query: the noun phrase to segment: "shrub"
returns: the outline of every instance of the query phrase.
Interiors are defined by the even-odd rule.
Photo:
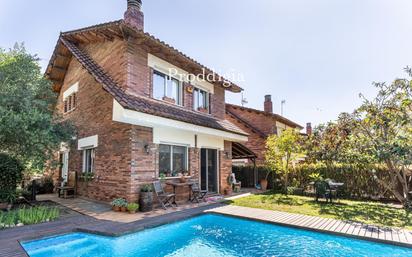
[[[0,153],[0,201],[8,201],[8,199],[4,199],[4,197],[9,196],[16,192],[17,184],[21,181],[22,177],[22,173],[24,169],[23,165],[16,159],[4,153]]]
[[[118,198],[114,199],[111,203],[112,206],[121,207],[127,207],[127,203],[128,204],[126,200],[122,198]]]
[[[128,211],[137,211],[135,210],[139,209],[139,205],[136,203],[129,203],[127,206]]]
[[[142,186],[140,191],[143,192],[152,192],[153,190],[151,185],[150,184],[146,184]]]
[[[0,201],[7,203],[14,203],[16,201],[17,197],[17,193],[14,191],[10,190],[8,191],[0,191]]]
[[[60,215],[60,211],[57,207],[37,206],[39,207],[23,208],[8,212],[0,212],[0,229],[8,227],[12,227],[20,223],[27,225],[35,224],[39,223],[52,221],[57,219]]]
[[[52,177],[50,176],[46,176],[41,179],[42,193],[48,194],[53,193],[54,189],[54,182]]]

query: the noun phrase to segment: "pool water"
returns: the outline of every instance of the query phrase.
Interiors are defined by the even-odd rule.
[[[82,233],[75,233],[23,243],[24,248],[31,257],[43,257],[62,256],[66,257],[93,256],[99,257],[110,256],[116,257],[147,256],[201,257],[240,256],[375,256],[412,256],[412,249],[376,243],[298,229],[218,215],[208,214],[124,236],[115,238]]]

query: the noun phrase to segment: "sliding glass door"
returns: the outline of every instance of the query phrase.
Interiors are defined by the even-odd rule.
[[[217,150],[213,149],[201,149],[201,182],[201,186],[202,190],[208,190],[208,191],[213,193],[218,191],[217,182],[218,184],[218,171],[217,154]]]

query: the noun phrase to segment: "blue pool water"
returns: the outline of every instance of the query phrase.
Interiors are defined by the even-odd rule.
[[[376,256],[412,256],[412,249],[399,247],[319,233],[269,224],[217,215],[209,214],[166,225],[121,237],[116,238],[106,237],[82,233],[76,233],[24,243],[22,245],[31,257],[45,257],[62,256],[67,257],[92,256],[101,257],[162,256],[186,257],[255,256]]]

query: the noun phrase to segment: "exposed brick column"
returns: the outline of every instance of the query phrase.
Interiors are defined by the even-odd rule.
[[[220,192],[218,193],[224,194],[226,189],[226,191],[229,195],[232,191],[232,188],[228,182],[228,178],[232,172],[232,142],[228,141],[224,141],[224,150],[219,152],[220,174],[219,182],[220,186]]]

